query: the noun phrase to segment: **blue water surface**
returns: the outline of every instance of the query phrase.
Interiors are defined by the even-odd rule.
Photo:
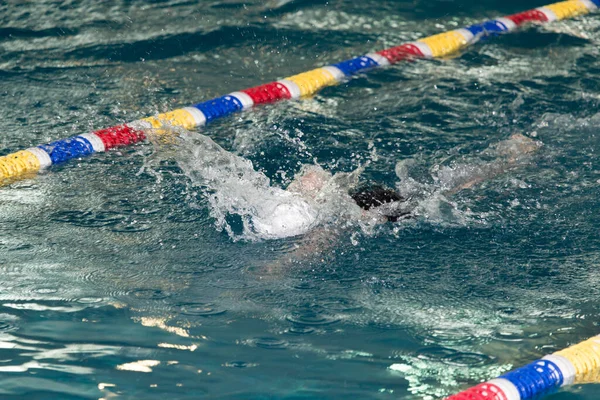
[[[439,399],[599,333],[599,264],[600,104],[599,14],[522,30],[478,44],[453,58],[400,64],[326,89],[314,98],[262,107],[212,124],[202,131],[227,149],[249,159],[276,184],[285,184],[301,165],[316,161],[332,171],[349,171],[370,160],[363,178],[395,185],[395,162],[413,158],[422,167],[424,180],[435,166],[476,158],[482,149],[519,131],[545,143],[532,163],[453,196],[448,202],[436,200],[416,219],[383,226],[370,233],[349,229],[331,245],[299,258],[297,249],[310,243],[310,236],[271,241],[236,240],[215,228],[211,210],[178,165],[173,149],[158,142],[101,154],[52,168],[48,173],[0,189],[0,399],[338,399]],[[0,1],[0,155],[180,107],[439,32],[544,5],[544,1],[391,0],[97,1]],[[600,387],[594,384],[571,387],[548,397],[553,400],[594,400],[600,396]]]

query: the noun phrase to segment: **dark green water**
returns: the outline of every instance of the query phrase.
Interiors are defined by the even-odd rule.
[[[414,157],[424,168],[477,158],[478,151],[518,131],[535,137],[545,145],[531,164],[456,195],[447,202],[433,201],[417,220],[382,227],[373,234],[350,231],[335,246],[311,257],[286,261],[309,237],[263,242],[232,241],[227,234],[216,230],[207,205],[194,193],[172,154],[153,144],[104,154],[58,167],[34,179],[0,189],[0,393],[1,399],[185,399],[189,398],[266,399],[361,398],[438,399],[598,333],[600,261],[599,141],[600,16],[595,15],[530,29],[478,44],[457,58],[398,65],[325,90],[313,99],[264,107],[220,121],[202,131],[226,148],[249,159],[278,184],[314,158],[332,171],[349,170],[372,159],[364,178],[395,184],[395,162]],[[154,114],[449,29],[546,4],[538,1],[267,1],[242,2],[28,1],[0,1],[0,154]],[[548,396],[553,400],[595,400],[600,394],[598,386],[588,384]]]

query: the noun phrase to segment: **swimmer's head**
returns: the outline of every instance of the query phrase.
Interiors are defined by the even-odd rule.
[[[395,203],[399,203],[406,200],[394,190],[378,185],[371,185],[362,187],[350,193],[350,195],[357,205],[366,210],[378,208],[382,211],[382,215],[386,217],[388,221],[395,222],[403,215],[407,214],[404,212],[400,212],[397,208],[391,207],[381,207],[388,204]]]

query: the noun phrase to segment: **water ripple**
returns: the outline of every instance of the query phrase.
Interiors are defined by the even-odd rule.
[[[62,211],[51,214],[50,217],[54,221],[67,223],[78,226],[87,227],[102,227],[116,224],[124,220],[125,216],[117,212],[103,211]]]
[[[156,300],[162,300],[171,297],[171,294],[163,291],[159,289],[143,288],[132,290],[127,294],[139,299]]]
[[[217,305],[210,303],[194,302],[189,303],[181,303],[176,306],[176,309],[181,313],[185,315],[198,316],[211,316],[220,315],[224,314],[227,310],[219,307]]]
[[[312,311],[307,311],[303,312],[299,312],[291,315],[287,317],[288,321],[301,326],[324,326],[334,324],[340,321],[340,319],[336,317],[324,314],[317,313]]]
[[[492,358],[484,354],[474,353],[465,353],[457,352],[455,353],[446,355],[442,359],[442,361],[448,364],[458,366],[466,366],[470,367],[481,366],[489,364],[494,360]]]
[[[273,337],[259,337],[251,340],[251,343],[258,347],[271,350],[275,349],[278,350],[285,349],[288,347],[288,343],[286,341]]]

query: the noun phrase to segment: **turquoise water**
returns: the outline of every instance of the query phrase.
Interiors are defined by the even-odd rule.
[[[237,240],[216,228],[211,209],[180,167],[181,151],[158,143],[93,156],[0,190],[0,396],[4,399],[314,398],[437,399],[598,333],[599,183],[598,129],[600,16],[596,15],[534,28],[479,44],[454,59],[403,64],[327,89],[313,99],[263,107],[213,124],[202,131],[228,150],[249,159],[276,184],[286,184],[301,165],[317,161],[332,171],[349,171],[371,160],[362,178],[396,185],[395,164],[413,158],[418,167],[412,178],[436,188],[430,172],[435,166],[478,162],[481,150],[519,131],[545,143],[531,163],[446,199],[425,194],[417,219],[379,227],[372,233],[348,228],[332,246],[298,258],[296,250],[310,242],[310,235],[274,241]],[[92,1],[0,2],[0,154],[169,110],[430,34],[545,4],[537,1],[363,1],[145,2],[124,0],[108,3]],[[573,387],[548,397],[555,400],[599,398],[598,385]]]

